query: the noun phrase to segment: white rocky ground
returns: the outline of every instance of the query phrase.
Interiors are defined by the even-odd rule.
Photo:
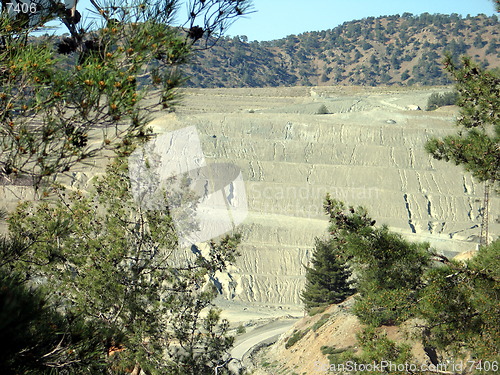
[[[440,251],[451,254],[475,249],[478,241],[483,188],[460,168],[449,163],[435,161],[423,151],[424,143],[431,136],[441,136],[455,131],[456,108],[442,108],[433,112],[409,109],[413,105],[424,109],[430,93],[449,91],[447,87],[410,89],[358,88],[344,88],[209,89],[186,90],[182,106],[174,113],[159,117],[151,123],[156,133],[162,133],[194,125],[199,134],[204,155],[209,163],[231,162],[241,169],[248,199],[249,215],[238,229],[244,234],[240,258],[228,274],[219,275],[224,295],[221,305],[227,310],[226,316],[242,321],[251,316],[297,314],[300,310],[300,292],[304,284],[304,265],[308,263],[315,239],[326,235],[327,221],[322,211],[322,201],[327,192],[350,205],[364,205],[378,224],[386,224],[409,238],[428,241]],[[4,186],[0,190],[4,206],[12,208],[17,200],[29,197],[29,188]],[[490,236],[498,235],[500,227],[498,215],[500,200],[493,197],[490,208]],[[84,184],[95,171],[83,169],[73,175],[73,184]],[[323,104],[330,114],[315,114]]]
[[[230,290],[226,289],[226,296],[239,302],[292,309],[300,304],[300,292],[304,284],[304,266],[310,257],[315,237],[326,236],[327,221],[322,211],[322,200],[327,192],[350,205],[364,205],[378,224],[384,224],[412,239],[428,241],[440,251],[450,254],[476,249],[480,229],[483,188],[459,167],[432,159],[422,148],[430,136],[441,136],[457,131],[454,124],[457,108],[442,108],[433,112],[407,109],[416,106],[424,109],[431,92],[450,91],[450,87],[411,89],[331,88],[221,89],[188,91],[182,107],[174,114],[155,120],[152,124],[157,133],[192,125],[197,126],[205,155],[210,162],[234,162],[242,171],[249,203],[249,215],[239,229],[244,235],[240,258],[230,277],[237,284]],[[499,198],[493,198],[490,204],[490,235],[499,234],[498,216]],[[330,114],[321,115],[315,114],[323,103]]]

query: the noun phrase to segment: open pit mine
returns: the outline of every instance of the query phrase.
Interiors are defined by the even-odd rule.
[[[484,185],[477,182],[459,166],[433,159],[423,150],[426,140],[456,132],[455,120],[459,113],[457,107],[443,107],[433,111],[425,111],[428,97],[433,93],[450,91],[452,87],[412,88],[311,87],[238,89],[188,89],[175,113],[161,113],[150,123],[155,133],[162,134],[189,127],[195,127],[206,164],[224,163],[236,166],[241,171],[248,214],[235,229],[243,235],[239,258],[227,273],[218,275],[216,282],[221,292],[221,305],[230,302],[244,306],[259,306],[286,311],[301,310],[300,294],[305,282],[305,268],[313,251],[315,238],[327,236],[327,218],[323,212],[322,203],[326,193],[350,205],[366,207],[379,226],[385,224],[411,240],[427,241],[439,252],[449,255],[475,251],[478,245],[484,204]],[[15,202],[29,196],[27,186],[0,186],[5,208],[12,208]],[[489,202],[489,239],[500,233],[500,199],[492,196]],[[70,185],[84,186],[92,175],[102,166],[75,171]],[[186,143],[186,155],[191,151]]]

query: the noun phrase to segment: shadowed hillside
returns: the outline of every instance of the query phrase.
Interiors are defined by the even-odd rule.
[[[264,42],[248,41],[246,36],[221,39],[216,48],[200,52],[196,61],[187,71],[191,77],[187,84],[192,87],[249,87],[306,85],[393,85],[438,85],[451,83],[448,76],[442,69],[442,59],[446,51],[457,57],[466,53],[489,68],[500,67],[500,51],[499,21],[496,15],[489,17],[483,15],[462,17],[456,14],[448,15],[433,15],[426,13],[417,16],[407,13],[402,15],[386,16],[377,18],[371,17],[345,23],[333,29],[288,36],[282,39]]]

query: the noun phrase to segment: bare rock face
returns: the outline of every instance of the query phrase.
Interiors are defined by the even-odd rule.
[[[326,237],[328,223],[321,206],[326,193],[351,205],[364,205],[379,225],[386,224],[411,239],[430,242],[436,249],[450,255],[476,249],[480,230],[483,188],[459,167],[432,159],[424,150],[424,143],[432,136],[442,136],[455,132],[456,107],[431,112],[408,110],[409,106],[424,107],[431,93],[449,91],[450,88],[401,89],[340,87],[266,89],[187,89],[182,105],[175,113],[154,119],[150,126],[159,134],[195,125],[207,163],[230,163],[238,167],[243,177],[248,205],[248,217],[236,229],[244,235],[237,264],[228,273],[217,275],[220,291],[227,299],[246,304],[296,307],[300,305],[300,293],[304,285],[305,268],[311,256],[316,237]],[[2,206],[12,210],[19,199],[30,199],[30,188],[21,186],[1,186]],[[75,172],[68,184],[72,189],[87,184],[89,178],[100,171],[102,165]],[[500,233],[500,225],[496,216],[500,207],[500,198],[490,197],[490,237]],[[326,108],[326,114],[318,114],[318,107]]]
[[[434,112],[407,109],[425,106],[428,96],[433,92],[450,90],[445,88],[395,90],[366,88],[317,88],[313,90],[285,88],[281,89],[196,89],[188,91],[183,105],[177,113],[151,122],[155,132],[161,133],[193,125],[197,127],[205,157],[212,163],[228,162],[237,165],[243,174],[248,202],[249,215],[238,229],[244,236],[240,257],[230,276],[236,286],[227,297],[248,303],[276,305],[300,305],[300,292],[304,285],[304,267],[310,258],[316,237],[325,237],[328,224],[321,205],[327,192],[350,205],[364,205],[378,224],[386,224],[411,239],[430,242],[437,250],[451,255],[476,248],[480,226],[483,188],[459,167],[432,159],[424,150],[424,143],[432,136],[442,136],[455,132],[456,109]],[[490,201],[490,213],[498,212],[500,201],[496,197]],[[491,220],[490,235],[498,233],[500,226]],[[316,114],[317,105],[325,105],[329,114]]]

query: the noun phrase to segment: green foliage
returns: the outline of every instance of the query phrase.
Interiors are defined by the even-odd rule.
[[[428,244],[409,243],[399,236],[388,231],[387,227],[375,228],[365,209],[349,207],[347,211],[343,203],[326,197],[325,208],[330,217],[332,241],[337,252],[354,267],[357,287],[359,292],[353,311],[363,323],[373,326],[399,324],[413,317],[423,318],[422,342],[427,347],[459,354],[469,353],[484,360],[494,361],[499,359],[500,315],[499,283],[500,279],[500,240],[480,249],[477,256],[465,264],[451,261],[443,256],[435,256],[440,263],[431,264]],[[370,354],[364,359],[371,360],[378,358],[401,360],[407,354],[407,350],[381,338],[375,347],[366,347],[364,351]],[[369,335],[360,337],[361,341],[372,342],[373,329]]]
[[[398,371],[397,366],[399,365],[404,369],[406,364],[414,363],[410,346],[406,344],[400,344],[387,338],[386,334],[375,328],[371,327],[366,327],[363,331],[357,334],[357,339],[359,348],[355,351],[352,347],[338,349],[334,347],[323,346],[321,349],[322,354],[328,357],[330,363],[335,369],[341,373],[345,371],[356,374],[408,374],[404,371]],[[361,365],[368,364],[378,364],[385,363],[387,367],[382,367],[373,371],[368,371],[369,368],[356,371],[354,368],[350,370],[346,368],[348,363]]]
[[[362,332],[357,335],[358,341],[362,349],[362,353],[359,357],[359,363],[379,363],[383,361],[389,362],[393,365],[404,365],[410,363],[414,363],[410,345],[404,344],[399,344],[394,341],[387,338],[385,334],[372,327],[367,327]],[[397,371],[397,367],[393,369],[386,368],[383,373],[394,375],[399,374],[407,374],[407,371]],[[362,372],[366,374],[371,372]],[[381,372],[373,372],[374,374]]]
[[[117,5],[111,0],[100,2],[92,2],[93,14],[88,25],[87,18],[69,19],[66,12],[53,12],[54,16],[68,29],[70,35],[57,41],[53,38],[31,39],[31,33],[40,28],[39,12],[32,13],[20,24],[21,16],[9,17],[6,11],[1,13],[0,22],[0,172],[9,178],[28,175],[38,187],[42,180],[67,171],[76,164],[89,159],[101,150],[113,150],[129,154],[132,141],[149,138],[149,131],[146,125],[153,111],[170,109],[178,99],[177,90],[183,80],[178,67],[188,62],[195,42],[202,39],[209,43],[223,31],[228,24],[248,10],[248,0],[189,1],[189,6],[193,8],[185,25],[192,25],[189,33],[179,27],[172,27],[179,5],[177,1],[150,1],[128,0]],[[49,0],[46,5],[60,7],[56,0]],[[194,28],[194,22],[202,22],[202,27]],[[146,94],[151,104],[145,104]]]
[[[418,61],[416,65],[412,69],[412,76],[418,81],[424,84],[429,85],[448,84],[449,82],[448,78],[443,74],[443,71],[438,61],[438,55],[434,51],[430,51],[422,55],[422,56]]]
[[[369,43],[368,42],[364,42],[361,46],[364,51],[370,50],[373,46]]]
[[[349,296],[355,293],[350,286],[349,278],[351,274],[348,268],[341,260],[336,252],[335,243],[323,241],[317,239],[315,249],[311,261],[313,267],[306,267],[306,285],[301,295],[302,300],[308,312],[315,307],[337,303],[344,301]]]
[[[317,322],[313,324],[314,325],[310,328],[315,332],[316,331],[326,323],[329,319],[331,315],[332,314],[323,314]]]
[[[327,196],[324,206],[326,211],[330,218],[330,232],[332,236],[331,242],[336,249],[336,253],[353,266],[357,277],[356,286],[360,294],[355,306],[354,310],[363,322],[376,325],[385,324],[396,324],[412,316],[417,298],[418,292],[422,285],[421,277],[430,264],[429,248],[428,244],[411,243],[403,239],[400,235],[390,232],[387,227],[374,228],[375,221],[370,218],[366,210],[361,207],[350,207],[346,209],[343,203]]]
[[[460,107],[460,116],[457,123],[461,130],[457,135],[451,135],[440,139],[434,138],[427,142],[426,149],[433,157],[439,160],[452,161],[457,165],[461,165],[476,178],[480,181],[489,181],[494,184],[500,178],[500,150],[498,146],[500,142],[500,76],[494,71],[485,71],[465,56],[462,60],[462,65],[458,66],[453,63],[451,56],[448,56],[445,61],[445,65],[456,81],[456,89],[459,94],[458,106]]]
[[[486,55],[493,54],[497,55],[498,54],[499,46],[498,39],[494,38],[491,38],[488,42],[488,46],[485,52]]]
[[[480,248],[478,254],[464,265],[458,262],[447,262],[443,265],[430,271],[426,275],[426,284],[419,307],[420,315],[429,322],[428,329],[423,333],[426,343],[440,349],[452,350],[458,354],[466,350],[472,351],[474,356],[491,361],[500,359],[500,300],[499,296],[500,284],[500,240],[496,240],[490,246]]]
[[[429,257],[428,253],[429,245],[426,243],[421,244],[408,242],[399,235],[390,232],[387,227],[376,228],[372,233],[368,234],[360,233],[358,247],[352,246],[346,246],[346,250],[354,259],[360,265],[359,270],[363,274],[363,278],[375,282],[380,288],[388,290],[400,288],[411,289],[413,290],[418,288],[421,282],[421,276],[423,272],[429,264]],[[367,285],[365,289],[372,290],[371,286]],[[360,268],[365,268],[364,271]]]
[[[0,268],[0,335],[3,339],[0,343],[0,365],[3,374],[53,374],[53,369],[58,368],[63,371],[79,374],[91,373],[96,374],[105,374],[105,342],[106,332],[102,331],[96,335],[100,328],[83,320],[78,316],[67,316],[60,313],[55,305],[49,303],[49,294],[40,288],[28,288],[20,276],[4,268]],[[4,242],[0,245],[3,250]]]
[[[453,344],[459,344],[466,331],[477,330],[480,318],[475,313],[471,307],[469,301],[469,292],[456,284],[449,276],[453,274],[452,268],[446,267],[440,267],[429,272],[426,276],[427,286],[423,294],[421,302],[419,306],[422,316],[430,322],[431,327],[432,344],[439,348],[445,348]],[[432,322],[439,322],[438,326],[434,327]]]
[[[481,247],[476,257],[466,263],[456,262],[437,254],[430,253],[428,244],[409,243],[385,228],[373,228],[374,223],[363,209],[350,207],[347,213],[343,203],[326,197],[325,208],[330,217],[330,231],[337,244],[337,251],[354,266],[359,294],[353,310],[362,322],[375,326],[386,324],[398,324],[412,317],[423,318],[421,337],[423,345],[430,350],[450,353],[462,359],[468,356],[492,363],[499,360],[500,314],[499,284],[500,278],[500,239],[487,246]],[[457,164],[462,164],[480,180],[494,183],[498,181],[499,137],[498,99],[499,79],[496,72],[485,72],[467,58],[463,58],[461,67],[456,67],[449,56],[445,62],[457,81],[457,90],[460,95],[458,103],[462,115],[458,122],[462,129],[458,135],[430,141],[426,147],[437,159],[452,160]],[[372,328],[357,339],[361,342],[376,343],[376,347],[364,345],[365,360],[393,358],[398,361],[407,361],[408,350],[393,343],[384,338],[375,338],[375,332]],[[431,254],[438,263],[430,263]]]
[[[316,114],[328,114],[329,112],[328,107],[327,109],[326,105],[322,104],[318,109],[316,112]]]
[[[461,56],[467,53],[467,51],[470,47],[470,45],[466,44],[464,40],[460,39],[458,41],[454,39],[452,39],[448,44],[445,49],[445,53],[451,56],[455,56],[456,57]]]
[[[1,166],[3,173],[10,176],[23,175],[31,176],[36,184],[40,184],[41,179],[69,170],[75,164],[92,157],[99,150],[120,148],[126,153],[132,137],[138,139],[147,137],[147,112],[139,104],[151,87],[158,88],[162,106],[170,106],[176,97],[175,90],[180,81],[172,67],[186,62],[189,55],[189,48],[176,30],[167,28],[154,19],[145,19],[145,15],[137,9],[125,12],[126,16],[111,28],[103,28],[90,33],[78,35],[82,43],[95,45],[97,50],[88,50],[67,56],[56,53],[53,40],[38,44],[28,43],[20,35],[28,34],[28,31],[4,33],[5,47],[0,52],[1,69],[6,73],[1,76],[0,102]],[[137,86],[137,80],[146,73],[149,77],[151,86]],[[155,68],[144,72],[144,66],[150,66],[154,62],[163,69]],[[96,141],[90,142],[89,137],[94,137],[97,129],[101,131]],[[71,44],[69,38],[60,43]]]
[[[451,84],[450,80],[443,70],[440,61],[446,50],[456,54],[466,53],[479,35],[485,41],[493,38],[494,30],[488,25],[497,25],[498,21],[493,17],[482,15],[463,19],[458,15],[425,14],[405,17],[396,16],[385,16],[372,19],[367,18],[345,23],[333,29],[288,36],[282,39],[268,42],[234,43],[233,38],[222,39],[220,46],[203,54],[196,66],[188,68],[190,78],[188,85],[196,87],[226,87],[245,86],[260,87],[291,86],[299,82],[304,85],[333,84],[341,83],[351,85],[367,84],[371,85],[408,83],[409,76],[401,79],[403,61],[410,62],[407,66],[415,67],[412,84],[436,85]],[[491,43],[483,48],[491,53],[485,57],[492,66],[496,63],[494,59],[497,53]],[[238,64],[234,64],[234,59],[226,54],[228,50],[244,52],[245,56]],[[378,64],[368,64],[373,51],[387,51],[383,56],[377,56]],[[226,67],[223,75],[210,68],[210,65]],[[337,72],[338,67],[346,71],[334,74],[324,73],[328,68]],[[367,65],[365,75],[358,75],[361,65]],[[309,75],[306,80],[301,76],[304,72]],[[453,36],[453,33],[464,33],[459,37]]]
[[[291,347],[306,335],[309,331],[307,328],[306,330],[302,331],[300,331],[300,330],[296,332],[286,340],[285,347],[287,349],[289,349]]]
[[[336,251],[353,265],[357,279],[356,283],[359,293],[353,311],[363,323],[373,326],[399,324],[413,317],[422,318],[427,322],[424,326],[422,339],[426,346],[440,350],[452,351],[457,354],[467,350],[476,356],[493,361],[498,359],[500,316],[499,282],[500,274],[499,239],[487,247],[482,247],[477,256],[465,265],[459,262],[453,262],[442,256],[436,258],[441,264],[430,264],[429,244],[410,243],[384,228],[373,228],[373,222],[362,208],[350,207],[347,211],[343,203],[326,197],[325,206],[331,218],[332,243],[337,243]]]
[[[458,119],[458,125],[468,128],[485,127],[489,125],[497,126],[500,122],[500,115],[498,110],[500,105],[499,90],[500,90],[499,77],[495,71],[484,71],[468,57],[463,57],[460,66],[455,65],[452,60],[451,56],[447,56],[444,63],[446,68],[452,75],[456,82],[456,89],[460,95],[459,105],[461,109],[462,118]]]
[[[415,310],[417,293],[412,290],[403,288],[393,289],[384,289],[376,283],[372,282],[373,289],[368,290],[357,299],[352,311],[358,316],[361,322],[376,327],[383,325],[397,325],[416,315]]]
[[[480,49],[484,47],[487,43],[488,42],[483,41],[480,35],[477,35],[475,39],[474,40],[474,47]]]
[[[350,359],[363,363],[385,360],[403,364],[411,361],[409,346],[399,345],[378,334],[374,326],[385,324],[398,324],[412,317],[422,318],[424,323],[420,324],[422,344],[427,350],[450,354],[458,358],[472,358],[482,363],[497,364],[500,359],[500,292],[500,239],[487,246],[481,247],[476,257],[465,263],[450,260],[444,256],[429,252],[429,245],[409,243],[385,228],[375,228],[365,209],[350,207],[347,213],[343,203],[326,197],[325,208],[330,217],[330,231],[337,244],[337,252],[353,265],[357,279],[357,287],[360,292],[353,310],[361,321],[371,325],[357,337],[363,353],[339,353],[333,349],[323,348],[324,354],[328,354],[332,364],[339,363],[348,355]],[[462,165],[481,181],[498,182],[499,123],[498,110],[500,80],[496,71],[486,72],[467,58],[462,58],[462,66],[457,67],[449,55],[446,60],[446,66],[456,79],[462,116],[458,120],[461,130],[458,135],[430,141],[425,148],[437,158],[452,161]],[[478,368],[472,373],[495,373],[498,368]],[[430,263],[430,253],[434,256],[435,263]],[[396,370],[386,372],[395,374]]]
[[[182,26],[172,26],[181,1],[126,1],[117,5],[114,1],[92,2],[93,12],[90,23],[74,9],[72,17],[57,1],[48,0],[47,8],[27,15],[9,15],[2,9],[0,21],[0,177],[4,180],[29,177],[35,188],[44,188],[41,200],[22,203],[8,218],[10,235],[0,242],[0,262],[2,315],[2,343],[11,347],[1,352],[2,373],[120,374],[127,373],[212,374],[215,366],[224,367],[233,338],[227,335],[229,327],[211,303],[216,293],[208,279],[235,259],[239,236],[233,235],[209,244],[208,256],[180,257],[176,236],[166,203],[163,211],[146,211],[132,200],[125,156],[153,135],[146,125],[152,111],[171,110],[179,98],[177,91],[183,80],[178,68],[186,63],[197,46],[209,47],[233,21],[249,9],[249,0],[188,1],[189,14]],[[113,151],[118,155],[102,177],[95,178],[89,192],[66,191],[55,183],[61,174],[69,171],[78,163],[89,160],[102,151]],[[51,18],[55,18],[68,29],[70,36],[33,38],[30,34]],[[182,198],[195,204],[196,198],[181,186]],[[11,336],[11,342],[4,340],[4,333]]]
[[[456,105],[458,101],[459,95],[457,92],[450,92],[446,93],[435,93],[431,94],[428,100],[426,110],[429,111],[434,110],[440,107],[445,106],[452,105]]]
[[[348,349],[338,349],[333,346],[322,346],[320,349],[323,355],[336,354],[342,353]]]
[[[322,346],[320,349],[322,354],[328,358],[330,364],[336,366],[347,363],[349,361],[354,361],[356,358],[356,351],[352,347],[342,348],[336,348],[333,346]]]
[[[75,314],[106,328],[111,334],[107,350],[112,347],[123,349],[112,358],[126,366],[137,364],[151,372],[166,368],[173,374],[183,374],[187,368],[194,374],[209,373],[232,344],[232,338],[227,336],[228,322],[219,323],[219,313],[210,306],[215,294],[213,288],[201,288],[215,271],[224,269],[229,262],[234,260],[239,237],[226,237],[220,244],[212,243],[210,254],[206,257],[199,255],[183,264],[173,258],[178,250],[173,224],[167,209],[160,211],[144,211],[137,207],[130,192],[127,164],[119,158],[107,168],[105,176],[96,178],[90,194],[60,192],[60,200],[54,202],[24,203],[8,218],[12,237],[21,236],[32,243],[20,254],[13,265],[28,280],[51,280],[47,287],[58,296],[57,300],[64,306],[66,314]],[[166,348],[176,364],[165,365],[163,355]],[[202,310],[208,310],[208,316],[201,318]],[[171,341],[178,343],[168,346]]]
[[[321,305],[321,306],[310,308],[312,309],[308,310],[308,315],[311,316],[311,317],[324,312],[330,306],[328,305]]]

